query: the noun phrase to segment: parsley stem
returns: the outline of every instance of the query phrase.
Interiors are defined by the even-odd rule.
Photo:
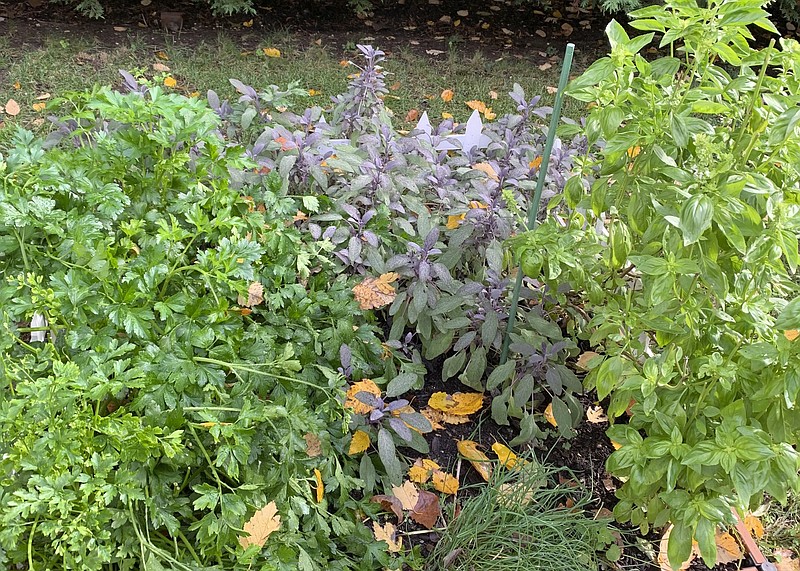
[[[280,375],[252,368],[242,364],[230,363],[210,358],[200,357],[193,357],[194,362],[201,362],[219,365],[229,369],[234,372],[239,370],[269,377],[279,380],[301,384],[326,392],[328,392],[328,389],[305,380]]]
[[[28,540],[27,548],[28,562],[28,567],[29,571],[34,571],[33,555],[32,546],[36,528],[39,520],[40,514],[37,514],[30,533]]]

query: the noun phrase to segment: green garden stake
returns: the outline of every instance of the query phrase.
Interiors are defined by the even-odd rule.
[[[535,192],[529,205],[527,226],[527,230],[534,230],[538,222],[538,213],[552,149],[558,124],[560,120],[564,93],[569,77],[575,44],[569,42],[566,47],[558,88],[556,95],[546,142],[543,152],[536,184]],[[522,269],[518,267],[517,277],[512,296],[512,300],[500,358],[500,364],[504,364],[507,360],[510,342],[510,338],[515,326],[519,297],[521,289],[523,276]]]

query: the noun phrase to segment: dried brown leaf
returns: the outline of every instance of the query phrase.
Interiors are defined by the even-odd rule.
[[[399,499],[392,495],[375,495],[369,501],[381,504],[382,508],[395,514],[398,519],[398,523],[402,523],[404,519],[403,508]]]
[[[253,545],[264,546],[268,537],[280,527],[281,519],[275,502],[271,501],[266,506],[255,512],[243,528],[247,535],[239,537],[239,542],[243,548]]]
[[[5,105],[4,109],[7,114],[11,116],[17,116],[20,112],[20,107],[18,103],[13,99],[9,99]]]
[[[409,517],[414,521],[418,523],[427,529],[432,529],[435,525],[441,513],[438,496],[428,491],[420,490],[418,493],[418,500],[413,510],[409,513]]]
[[[408,480],[404,482],[402,486],[393,486],[392,490],[394,495],[401,503],[404,510],[413,510],[417,504],[421,492],[412,482]]]
[[[385,523],[383,526],[377,522],[373,522],[373,531],[376,541],[383,541],[387,543],[387,550],[391,553],[399,553],[402,549],[402,538],[397,538],[397,528],[390,522]]]
[[[322,452],[322,444],[318,436],[310,432],[303,435],[306,443],[306,452],[309,457],[315,457],[319,456]]]
[[[399,274],[392,272],[382,274],[378,277],[367,277],[360,283],[353,287],[354,298],[359,302],[360,308],[366,310],[379,308],[389,304],[396,298],[396,290],[391,284],[399,278]]]

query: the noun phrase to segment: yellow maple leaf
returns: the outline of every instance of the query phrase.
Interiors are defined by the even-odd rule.
[[[398,279],[399,274],[392,272],[382,274],[378,277],[367,277],[363,281],[352,288],[355,300],[359,302],[360,308],[366,310],[379,308],[389,304],[396,298],[396,290],[391,284]]]
[[[370,379],[364,379],[351,385],[347,392],[344,407],[349,409],[358,414],[367,414],[371,412],[374,407],[367,405],[356,398],[356,395],[361,392],[366,392],[372,394],[377,397],[381,394],[380,388]]]
[[[353,434],[348,451],[349,456],[361,453],[370,447],[370,437],[365,431],[358,430]]]
[[[314,475],[316,482],[316,499],[317,503],[321,503],[324,497],[324,485],[321,474],[320,470],[315,468],[314,471]]]
[[[424,459],[420,458],[415,461],[414,465],[411,466],[408,472],[409,478],[412,482],[422,484],[428,481],[433,471],[440,468],[437,463],[429,459]]]
[[[177,83],[177,82],[173,77],[169,76],[163,80],[164,85],[167,87],[172,88],[176,87]]]
[[[511,469],[523,463],[513,451],[504,445],[498,442],[497,442],[492,445],[492,449],[502,464],[507,468]]]
[[[492,468],[488,457],[482,452],[477,449],[477,443],[469,440],[462,440],[457,442],[457,448],[460,454],[468,460],[485,481],[489,481],[491,477]]]
[[[544,416],[548,423],[552,425],[553,427],[557,427],[558,425],[553,413],[553,406],[551,401],[547,406],[544,412]]]
[[[274,532],[279,529],[281,519],[275,502],[271,501],[266,506],[255,512],[243,528],[247,535],[239,537],[239,541],[242,547],[246,548],[251,545],[264,546],[268,537]]]
[[[483,113],[485,119],[490,120],[492,120],[496,118],[496,113],[493,112],[491,107],[486,107]]]
[[[482,407],[483,401],[483,395],[480,393],[455,393],[451,396],[443,392],[438,392],[431,395],[428,402],[428,406],[436,410],[452,415],[463,416],[467,416],[476,412]]]
[[[446,103],[449,102],[453,99],[454,95],[454,91],[450,89],[446,89],[441,92],[440,98]]]
[[[500,181],[496,171],[494,169],[490,164],[486,162],[478,163],[472,165],[472,169],[480,171],[484,173],[491,179],[495,181]]]
[[[465,218],[466,214],[464,213],[457,215],[449,215],[447,218],[446,228],[450,230],[457,229]]]
[[[472,100],[464,102],[470,109],[477,110],[481,113],[485,113],[486,109],[486,106],[484,102],[477,100]]]
[[[268,47],[270,48],[263,48],[263,52],[267,57],[274,58],[279,58],[281,57],[281,53],[279,49],[272,47]]]
[[[432,474],[432,483],[435,489],[441,493],[453,495],[459,490],[459,483],[457,479],[449,473],[439,470],[434,470]]]
[[[387,543],[387,550],[391,553],[396,553],[402,551],[402,537],[397,537],[397,528],[390,522],[385,523],[383,526],[377,522],[373,522],[373,531],[376,541],[383,541]]]

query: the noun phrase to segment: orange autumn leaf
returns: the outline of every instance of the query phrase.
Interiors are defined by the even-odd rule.
[[[354,298],[358,301],[361,309],[366,310],[379,308],[389,304],[396,298],[396,290],[391,284],[398,279],[399,274],[392,272],[381,274],[378,278],[368,277],[352,288]]]
[[[405,118],[406,123],[407,122],[413,122],[419,119],[419,111],[416,109],[412,109],[410,110],[409,110]]]
[[[392,493],[400,502],[403,509],[409,511],[415,509],[419,500],[420,490],[412,482],[407,480],[400,486],[392,486]]]
[[[530,169],[539,168],[539,165],[540,167],[542,161],[542,157],[538,156],[529,162],[529,167]]]
[[[324,485],[321,474],[320,470],[315,468],[314,471],[314,475],[316,483],[316,499],[317,503],[321,503],[324,497]]]
[[[785,330],[784,333],[785,338],[790,341],[794,341],[796,339],[800,336],[800,331],[796,330]]]
[[[244,27],[252,27],[254,22],[253,19],[250,19],[250,20],[243,22],[242,25]]]
[[[348,453],[349,455],[353,455],[361,453],[368,449],[370,445],[370,437],[365,431],[357,430],[353,435],[349,446]]]
[[[438,392],[431,395],[428,402],[428,406],[434,409],[451,415],[466,416],[477,412],[483,406],[483,395],[480,393],[455,393],[452,395],[442,392]]]
[[[383,525],[377,522],[372,523],[374,536],[377,542],[384,541],[387,545],[387,551],[391,553],[399,553],[402,549],[402,537],[397,537],[397,529],[395,525],[390,522],[388,522]]]
[[[340,60],[339,64],[341,68],[342,67],[346,67],[351,63],[347,60]]]
[[[634,146],[627,149],[627,153],[628,157],[633,158],[637,157],[640,153],[641,151],[641,147],[639,146]]]
[[[553,427],[557,427],[558,425],[553,413],[553,406],[551,401],[547,406],[544,412],[544,416],[548,423],[552,425]]]
[[[177,83],[177,82],[173,77],[169,76],[164,79],[163,82],[166,87],[172,88],[176,87]]]
[[[280,527],[280,519],[275,502],[271,501],[261,509],[255,512],[248,522],[244,524],[243,530],[248,534],[240,537],[239,541],[242,547],[246,548],[251,545],[264,546],[268,537]]]
[[[43,102],[37,102],[39,103],[34,103],[32,106],[33,110],[39,112],[43,111],[47,105]]]
[[[496,171],[494,169],[490,164],[486,162],[478,163],[472,165],[472,169],[480,171],[484,173],[491,179],[495,181],[500,181]]]
[[[442,100],[446,103],[451,101],[454,97],[454,93],[452,89],[446,89],[442,91],[440,96]]]
[[[370,379],[365,379],[351,385],[347,392],[344,407],[351,410],[357,414],[369,414],[374,408],[366,404],[357,399],[355,396],[362,392],[369,393],[377,397],[381,394],[380,388]]]
[[[476,100],[465,101],[465,105],[471,109],[479,111],[481,113],[485,113],[486,109],[486,106],[484,102]]]
[[[491,107],[486,107],[483,112],[484,118],[488,120],[492,120],[496,118],[496,113],[493,112]]]
[[[426,483],[430,478],[432,473],[441,467],[435,462],[429,459],[418,458],[408,471],[408,474],[410,481],[421,484]]]
[[[717,548],[717,563],[722,565],[741,560],[743,556],[743,554],[738,542],[730,533],[724,532],[716,532],[715,541]]]
[[[449,215],[447,218],[446,228],[450,230],[454,230],[458,228],[463,220],[464,220],[466,215],[467,214],[463,213],[458,215]]]
[[[763,525],[758,517],[752,514],[747,514],[743,521],[745,526],[751,534],[753,536],[757,539],[760,539],[764,536],[765,532]]]
[[[482,452],[477,449],[477,443],[469,440],[462,440],[457,442],[457,448],[460,454],[468,460],[484,480],[488,482],[491,478],[492,468],[488,457]]]
[[[434,470],[432,474],[432,483],[435,489],[441,493],[452,495],[457,492],[459,488],[459,484],[457,479],[449,473],[439,470]]]

